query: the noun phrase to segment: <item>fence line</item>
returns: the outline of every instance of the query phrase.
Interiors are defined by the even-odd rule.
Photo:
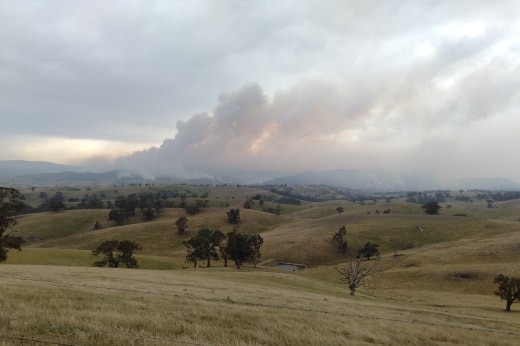
[[[55,324],[48,322],[43,322],[38,320],[30,319],[26,319],[8,316],[4,314],[0,314],[0,320],[4,320],[13,321],[34,325],[44,325],[51,328],[56,329],[62,330],[63,329],[76,330],[84,332],[92,332],[100,334],[114,335],[118,335],[128,337],[135,339],[143,339],[155,341],[161,341],[171,343],[173,342],[179,344],[199,346],[211,346],[208,344],[204,344],[179,340],[165,337],[157,337],[148,335],[140,334],[139,335],[126,333],[112,330],[106,330],[82,327],[78,326],[74,326],[62,324]],[[42,341],[42,343],[47,343],[60,345],[62,344],[54,342],[48,341]],[[0,333],[0,338],[4,335]]]
[[[81,346],[77,344],[66,343],[46,340],[23,336],[21,335],[16,335],[10,334],[0,333],[0,338],[21,341],[23,345],[23,341],[28,341],[37,343],[42,344],[48,344],[62,346]]]

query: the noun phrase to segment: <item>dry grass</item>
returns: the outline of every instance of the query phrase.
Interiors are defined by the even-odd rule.
[[[104,223],[108,215],[108,210],[72,210],[64,212],[45,212],[25,215],[18,217],[18,224],[16,228],[16,232],[28,240],[41,242],[63,238],[92,230],[96,220]]]
[[[2,265],[1,270],[1,332],[14,338],[21,335],[47,341],[68,343],[76,345],[163,345],[180,344],[223,345],[415,345],[419,343],[426,345],[511,345],[517,340],[520,325],[516,313],[506,314],[491,305],[491,298],[468,296],[462,301],[454,297],[448,299],[442,307],[427,306],[368,296],[346,299],[346,292],[341,285],[295,275],[265,271],[239,271],[218,269],[193,271],[157,271],[91,268],[53,267]],[[3,338],[7,344],[16,344],[15,340]]]
[[[285,209],[285,214],[278,216],[254,210],[241,209],[241,232],[262,234],[265,243],[262,249],[263,266],[257,269],[245,267],[241,271],[222,267],[222,262],[216,262],[212,268],[193,270],[146,270],[151,269],[177,269],[183,266],[185,252],[181,242],[202,227],[217,228],[224,232],[232,231],[225,214],[230,207],[240,207],[244,199],[260,190],[231,187],[211,188],[210,198],[216,203],[229,203],[225,208],[210,208],[191,218],[186,236],[177,235],[174,221],[185,212],[180,209],[166,209],[158,220],[93,231],[89,227],[108,211],[72,211],[31,215],[21,218],[18,230],[21,235],[41,234],[43,240],[30,244],[21,252],[11,252],[7,265],[0,265],[0,336],[0,346],[35,342],[17,340],[16,335],[76,345],[343,345],[513,345],[520,335],[520,313],[514,304],[512,313],[504,313],[504,304],[494,294],[493,277],[499,273],[520,275],[519,201],[496,203],[497,208],[486,208],[486,202],[462,203],[453,200],[451,209],[443,208],[439,216],[425,216],[418,205],[397,201],[364,205],[335,201],[306,204]],[[377,263],[380,272],[351,298],[334,269],[344,261],[328,240],[342,224],[348,227],[347,241],[353,252],[367,240],[380,244],[382,256],[365,264]],[[104,240],[124,238],[138,241],[145,250],[137,254],[142,270],[90,268],[93,258],[89,251]],[[308,264],[307,270],[287,273],[269,267],[279,261]],[[196,193],[205,192],[209,187],[197,187]],[[340,215],[335,210],[339,205],[345,209]],[[403,244],[412,246],[405,250],[400,249]],[[382,214],[385,209],[391,209],[391,214]],[[47,266],[34,266],[29,264],[51,264]],[[402,256],[393,256],[394,250]],[[185,190],[192,187],[178,186]]]
[[[21,217],[15,232],[29,241],[28,247],[92,250],[104,241],[116,239],[130,239],[136,241],[142,245],[146,254],[170,256],[176,251],[184,248],[182,242],[194,234],[198,229],[206,227],[219,229],[225,233],[231,232],[234,226],[227,223],[226,208],[209,208],[194,216],[188,216],[188,229],[185,235],[179,235],[174,222],[181,216],[186,215],[183,209],[177,208],[164,209],[156,220],[148,222],[136,222],[142,220],[139,211],[133,219],[134,223],[121,226],[107,227],[100,230],[93,230],[94,222],[99,221],[106,226],[111,226],[107,220],[108,210],[74,210],[55,213],[43,213],[31,214]],[[273,228],[290,220],[272,214],[251,210],[241,209],[241,215],[243,220],[239,226],[241,232],[248,233],[260,233]]]
[[[28,265],[32,264],[45,265],[68,266],[75,266],[88,267],[92,266],[94,262],[99,260],[100,258],[92,255],[91,250],[68,249],[46,248],[26,248],[22,251],[10,251],[7,263],[12,264],[21,264]],[[182,268],[185,264],[183,259],[175,257],[144,255],[136,252],[140,268],[145,269],[164,269],[169,270]]]

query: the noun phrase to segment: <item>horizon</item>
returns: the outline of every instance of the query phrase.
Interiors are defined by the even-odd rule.
[[[195,176],[214,175],[219,172],[256,171],[300,172],[337,169],[417,174],[449,180],[466,177],[501,177],[520,182],[520,165],[513,152],[520,144],[516,131],[520,127],[518,82],[520,50],[520,3],[511,0],[498,4],[481,1],[439,1],[432,3],[404,0],[384,2],[350,1],[286,1],[275,4],[206,1],[102,2],[0,2],[0,12],[4,14],[0,59],[0,112],[3,122],[0,139],[0,160],[44,161],[89,167],[93,171],[123,169],[151,176],[166,175]]]
[[[304,171],[298,172],[261,172],[247,171],[230,174],[225,173],[212,175],[206,174],[179,176],[174,175],[152,176],[145,176],[136,171],[115,170],[101,171],[94,171],[82,166],[66,165],[45,161],[7,160],[0,160],[0,181],[3,185],[32,187],[30,186],[63,185],[80,186],[85,184],[106,185],[145,182],[158,182],[163,183],[197,185],[201,184],[259,186],[266,185],[313,186],[320,185],[359,191],[367,193],[376,193],[426,191],[439,191],[443,190],[452,191],[466,190],[499,191],[520,191],[520,182],[502,176],[487,177],[469,176],[448,180],[430,176],[411,174],[397,174],[382,170],[377,171],[349,169]]]

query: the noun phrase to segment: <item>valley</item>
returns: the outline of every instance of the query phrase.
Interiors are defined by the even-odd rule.
[[[500,273],[516,276],[520,275],[520,199],[495,202],[490,206],[487,199],[477,197],[482,191],[445,192],[439,215],[425,215],[420,204],[407,202],[407,193],[357,195],[355,202],[340,194],[333,199],[319,201],[318,195],[332,196],[330,188],[319,186],[294,187],[290,190],[293,195],[313,195],[315,200],[289,204],[277,203],[282,196],[260,186],[219,186],[160,185],[117,187],[100,186],[67,190],[58,187],[44,190],[48,196],[62,191],[67,207],[57,211],[41,211],[20,216],[14,231],[28,241],[21,251],[10,250],[8,259],[0,268],[2,299],[2,336],[4,344],[47,343],[74,345],[345,345],[461,345],[512,345],[520,335],[520,312],[514,303],[511,312],[504,312],[505,303],[495,295],[494,277]],[[212,262],[211,269],[186,263],[186,248],[183,243],[205,227],[228,233],[235,227],[244,234],[260,234],[264,240],[256,269],[249,261],[236,270],[231,260],[226,268],[222,260]],[[153,219],[145,221],[140,209],[121,226],[108,219],[107,201],[114,205],[117,197],[169,191],[179,196],[164,199],[173,207],[164,207]],[[140,269],[94,268],[92,250],[105,240],[126,239],[138,242],[143,249],[135,253]],[[375,266],[378,271],[350,296],[336,269],[344,266],[367,241],[379,244],[380,256],[360,262],[364,266]],[[80,200],[86,196],[103,195],[104,209],[78,209],[67,199]],[[341,254],[331,241],[333,235],[343,224],[346,228],[347,253]],[[182,194],[187,204],[202,199],[207,200],[207,207],[190,216],[180,206]],[[42,201],[40,188],[23,190],[27,202],[36,209]],[[225,213],[231,208],[240,209],[240,224],[230,225]],[[296,271],[276,269],[278,263],[303,264],[305,269]],[[188,226],[184,234],[178,232],[174,221],[182,216],[188,217]],[[252,202],[249,208],[243,208],[246,200]],[[95,229],[96,222],[103,227]]]

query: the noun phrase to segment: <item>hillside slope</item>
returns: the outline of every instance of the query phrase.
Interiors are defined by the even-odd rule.
[[[511,313],[504,313],[504,304],[494,294],[493,277],[499,273],[520,276],[520,223],[518,218],[519,200],[496,203],[489,209],[486,201],[462,202],[451,199],[443,204],[440,215],[425,215],[418,204],[405,203],[403,198],[366,204],[338,201],[307,203],[297,206],[284,206],[284,213],[277,215],[251,209],[241,209],[240,232],[261,234],[264,239],[261,264],[255,269],[248,263],[240,270],[215,262],[212,268],[185,269],[183,242],[202,227],[218,228],[226,233],[234,228],[227,223],[226,212],[231,205],[209,208],[195,216],[189,216],[189,228],[185,235],[178,235],[174,223],[185,211],[179,208],[165,208],[157,219],[142,223],[139,213],[129,225],[115,226],[106,221],[107,210],[71,210],[55,213],[38,213],[20,217],[16,232],[30,240],[21,252],[10,252],[8,264],[2,265],[1,288],[7,300],[0,300],[5,316],[11,322],[0,326],[3,338],[21,341],[23,336],[45,342],[62,342],[78,344],[125,345],[139,342],[155,345],[181,344],[290,345],[342,345],[349,343],[360,345],[462,345],[471,340],[472,345],[513,345],[520,335],[520,322],[515,304]],[[342,225],[346,225],[349,254],[353,255],[367,240],[379,244],[382,256],[361,264],[377,268],[377,273],[351,297],[336,270],[349,259],[336,250],[329,239]],[[91,250],[104,240],[124,238],[139,241],[144,250],[137,254],[142,270],[93,268]],[[273,266],[279,262],[304,263],[307,269],[293,272],[278,270]],[[101,219],[105,229],[93,230],[92,225]],[[229,189],[228,201],[234,201]],[[238,207],[242,201],[237,201],[231,207]]]
[[[472,345],[513,345],[519,337],[520,324],[517,313],[505,313],[496,307],[496,299],[490,295],[456,295],[446,292],[442,304],[432,305],[421,301],[432,296],[422,291],[409,291],[408,301],[394,297],[382,299],[376,295],[347,296],[342,284],[297,275],[261,270],[204,269],[198,270],[159,271],[69,267],[4,265],[0,274],[2,293],[11,299],[2,302],[5,323],[0,325],[0,338],[9,341],[44,343],[114,345],[142,344],[153,345],[192,344],[201,345],[383,345],[462,345],[471,340]]]

